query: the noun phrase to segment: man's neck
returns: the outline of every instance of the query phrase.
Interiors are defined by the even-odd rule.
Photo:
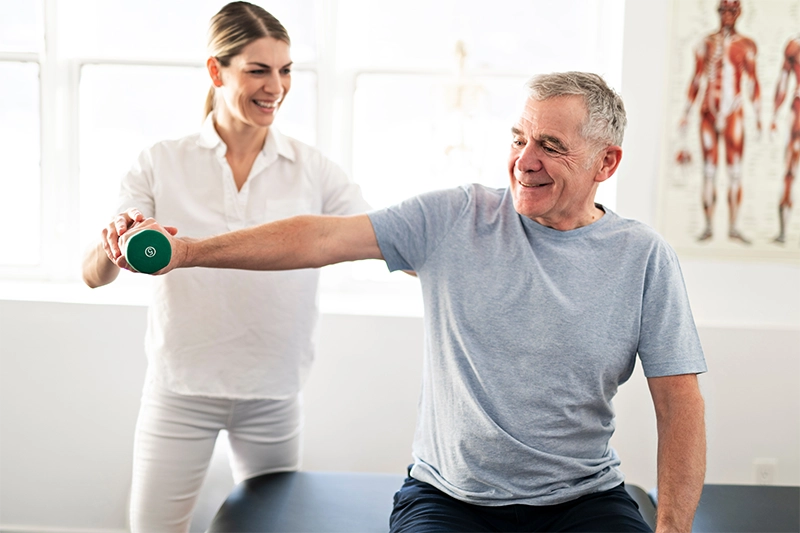
[[[605,209],[599,204],[594,203],[590,211],[580,217],[558,220],[554,220],[544,217],[534,217],[532,220],[543,226],[560,231],[569,231],[590,225],[599,220],[605,215]]]

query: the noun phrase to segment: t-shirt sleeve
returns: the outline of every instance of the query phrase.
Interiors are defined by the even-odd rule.
[[[435,191],[416,196],[390,207],[369,213],[380,249],[390,271],[407,270],[421,271],[429,257],[433,254],[452,228],[465,213],[473,198],[471,189],[467,186],[457,188]]]
[[[153,191],[153,182],[154,178],[153,167],[153,156],[152,149],[142,150],[139,156],[121,182],[117,208],[113,215],[118,214],[132,207],[139,209],[145,217],[155,217],[155,207]]]
[[[702,348],[692,314],[682,274],[676,254],[665,242],[655,249],[653,259],[648,266],[642,302],[641,325],[638,351],[643,367],[646,377],[653,377],[706,372],[707,368]]]

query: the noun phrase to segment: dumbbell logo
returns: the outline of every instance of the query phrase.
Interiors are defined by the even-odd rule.
[[[155,230],[146,229],[135,233],[125,241],[125,247],[124,254],[128,264],[134,270],[145,273],[154,273],[168,265],[172,254],[170,242],[166,236]]]

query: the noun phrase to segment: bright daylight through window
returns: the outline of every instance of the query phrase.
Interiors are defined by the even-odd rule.
[[[623,0],[561,0],[559,10],[549,8],[550,0],[484,2],[477,0],[411,0],[401,3],[382,0],[278,0],[257,2],[282,20],[292,38],[293,86],[276,124],[281,131],[319,148],[361,185],[366,199],[378,209],[421,192],[475,181],[502,188],[507,184],[506,156],[525,80],[535,72],[580,69],[602,73],[611,85],[619,88]],[[143,149],[161,139],[181,137],[198,129],[209,84],[203,46],[208,19],[226,2],[207,0],[17,0],[0,6],[0,76],[11,83],[0,84],[0,146],[5,154],[0,207],[9,223],[0,224],[0,279],[78,282],[81,255],[113,213],[120,179]],[[322,280],[323,295],[365,293],[402,294],[417,281],[401,274],[389,274],[380,261],[325,267]],[[615,182],[611,180],[600,188],[599,200],[614,208]],[[120,283],[132,283],[140,276],[127,275]]]

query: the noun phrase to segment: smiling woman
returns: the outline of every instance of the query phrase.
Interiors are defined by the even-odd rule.
[[[165,276],[155,281],[145,345],[149,364],[135,436],[130,512],[132,533],[155,531],[186,532],[219,432],[226,429],[231,452],[231,465],[236,482],[267,472],[296,470],[299,466],[302,419],[299,394],[314,358],[314,334],[318,317],[317,302],[318,269],[255,275],[245,271],[197,269],[187,275]],[[200,238],[299,214],[349,215],[368,209],[358,186],[316,149],[281,133],[274,123],[291,86],[291,60],[288,34],[278,20],[262,8],[246,2],[233,2],[223,7],[211,20],[207,74],[211,83],[204,124],[199,132],[174,140],[161,141],[143,151],[121,183],[116,215],[102,230],[100,240],[88,249],[83,262],[83,280],[93,289],[113,282],[129,257],[120,248],[146,232],[136,233],[136,225],[153,215],[189,237]]]

